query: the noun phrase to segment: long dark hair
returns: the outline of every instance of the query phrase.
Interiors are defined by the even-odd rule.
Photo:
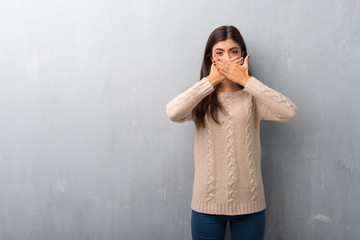
[[[231,39],[239,44],[243,57],[247,57],[247,52],[245,43],[242,36],[237,28],[233,26],[220,26],[211,33],[209,37],[205,48],[203,60],[200,75],[200,80],[210,74],[212,62],[211,58],[212,54],[212,49],[215,44],[221,41],[224,41],[228,39]],[[210,114],[213,120],[218,124],[220,124],[218,120],[217,115],[219,109],[224,113],[224,108],[218,100],[218,91],[221,84],[217,84],[214,91],[210,94],[201,100],[201,102],[193,109],[193,113],[195,117],[195,124],[200,126],[205,127],[205,113]],[[242,88],[244,87],[238,84]],[[250,69],[249,74],[250,76]]]

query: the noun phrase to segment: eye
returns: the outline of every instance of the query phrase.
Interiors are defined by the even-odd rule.
[[[234,54],[237,54],[238,52],[239,51],[236,50],[232,51]]]
[[[216,52],[217,55],[221,55],[223,53],[221,52]]]

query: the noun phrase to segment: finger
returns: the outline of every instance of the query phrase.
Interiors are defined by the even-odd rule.
[[[211,66],[211,70],[210,70],[211,72],[214,68],[214,70],[220,72],[220,70],[217,65],[218,64],[213,63],[216,61],[213,61]]]
[[[214,61],[213,59],[212,63],[212,67],[213,67],[217,68],[217,64],[218,65],[215,59]]]
[[[221,62],[226,63],[232,62],[229,60],[231,59],[223,58],[221,59],[218,59],[219,62],[221,60]]]
[[[243,66],[246,67],[248,67],[248,64],[250,55],[247,55],[244,62]]]
[[[238,65],[240,64],[241,65],[244,63],[244,59],[242,58],[238,59],[237,59],[233,62]]]
[[[221,67],[227,69],[229,69],[229,67],[227,63],[221,62],[217,62],[214,64],[218,67]]]
[[[220,71],[220,72],[225,74],[228,73],[229,69],[224,66],[217,66],[218,71]]]
[[[227,74],[222,70],[218,68],[217,70],[220,74],[225,75]]]
[[[211,60],[213,61],[218,59],[217,55],[218,54],[214,53]]]
[[[227,60],[230,62],[233,62],[240,59],[243,59],[243,57],[239,56],[235,56]]]
[[[210,71],[212,72],[213,71],[220,71],[217,66],[213,63],[212,63]]]
[[[229,60],[232,62],[233,62],[243,59],[243,57],[237,56],[234,57]]]
[[[219,69],[219,73],[226,77],[227,79],[229,77],[229,73],[223,70]]]

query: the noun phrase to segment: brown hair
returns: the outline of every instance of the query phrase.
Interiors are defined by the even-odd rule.
[[[244,57],[247,56],[247,52],[245,43],[242,36],[237,28],[233,26],[220,26],[211,33],[209,37],[205,48],[203,60],[200,75],[200,80],[210,74],[211,67],[212,63],[211,59],[212,51],[213,46],[220,41],[224,41],[228,39],[231,39],[239,44]],[[202,99],[200,103],[193,109],[193,113],[195,117],[195,124],[200,126],[205,127],[205,114],[210,114],[213,120],[218,124],[220,124],[218,120],[217,115],[219,108],[223,113],[224,109],[218,99],[218,91],[221,84],[217,84],[214,91],[210,94]],[[240,84],[239,86],[243,88]],[[249,74],[250,76],[250,69]]]

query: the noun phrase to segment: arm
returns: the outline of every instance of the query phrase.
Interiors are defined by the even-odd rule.
[[[177,122],[181,123],[187,121],[192,120],[192,111],[195,106],[205,97],[215,90],[215,89],[210,80],[204,77],[196,83],[191,87],[176,97],[171,100],[166,106],[166,111],[167,115],[171,121]]]
[[[289,99],[280,93],[270,88],[252,76],[253,77],[249,78],[244,89],[247,92],[254,96],[257,110],[261,120],[268,120],[286,122],[292,121],[297,115],[297,108],[293,102]]]

